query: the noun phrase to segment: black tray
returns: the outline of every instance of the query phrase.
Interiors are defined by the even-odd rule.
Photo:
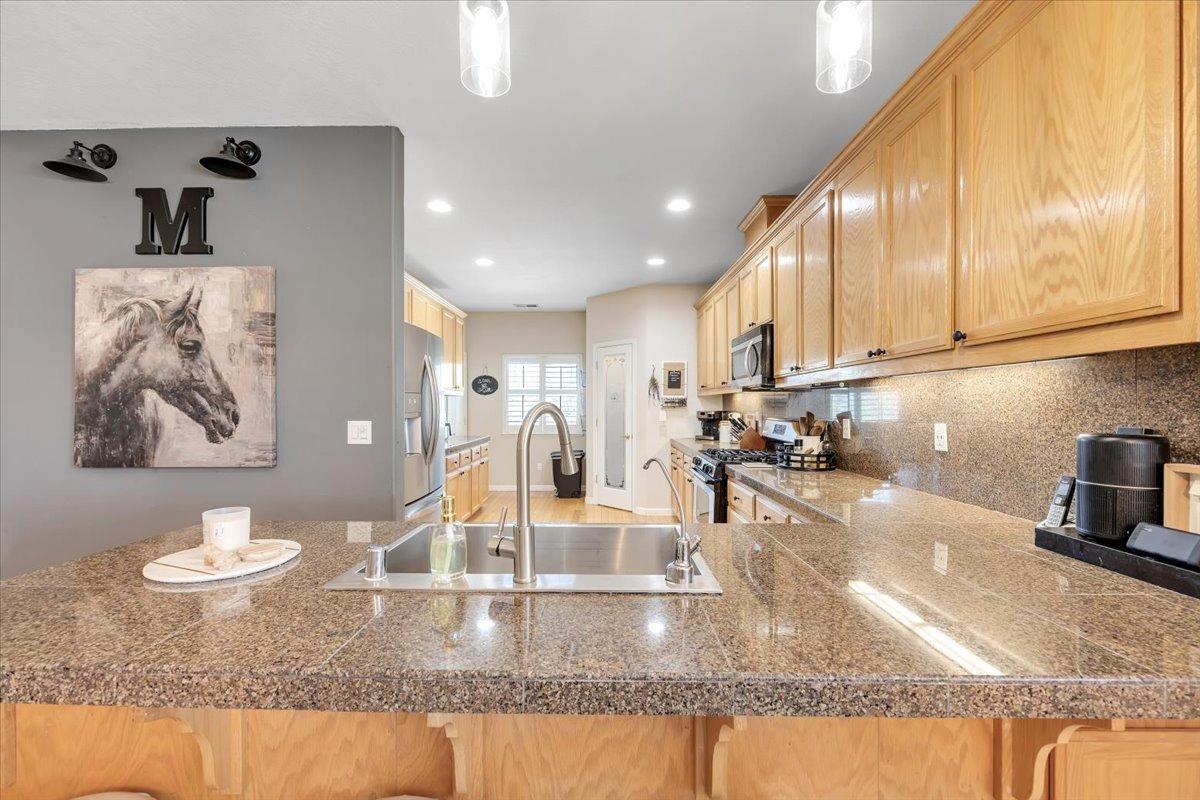
[[[1183,565],[1161,560],[1142,554],[1129,551],[1119,546],[1104,543],[1081,536],[1073,526],[1049,527],[1036,526],[1035,531],[1035,543],[1037,547],[1045,549],[1192,597],[1200,599],[1200,572]]]

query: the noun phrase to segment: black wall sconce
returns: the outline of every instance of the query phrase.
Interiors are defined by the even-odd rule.
[[[91,182],[107,182],[107,176],[87,164],[82,151],[88,150],[92,164],[104,170],[110,169],[117,161],[118,157],[116,151],[108,145],[98,144],[94,147],[88,147],[75,140],[66,156],[59,159],[43,161],[43,166],[52,171],[68,177]]]
[[[249,140],[238,142],[232,137],[227,136],[218,155],[201,157],[198,162],[208,170],[222,176],[238,179],[250,179],[256,177],[256,171],[252,168],[261,158],[261,150],[255,143]]]

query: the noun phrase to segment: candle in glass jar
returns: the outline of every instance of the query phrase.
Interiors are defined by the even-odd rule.
[[[223,551],[234,551],[250,543],[251,508],[247,507],[225,507],[206,511],[202,514],[204,545],[210,544]]]

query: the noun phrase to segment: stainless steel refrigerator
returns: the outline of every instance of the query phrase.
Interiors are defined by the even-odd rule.
[[[442,398],[438,379],[442,369],[443,351],[442,339],[414,325],[404,323],[404,369],[403,374],[404,416],[401,434],[405,453],[404,470],[404,499],[406,519],[436,503],[443,492],[445,481],[445,429],[442,423]]]

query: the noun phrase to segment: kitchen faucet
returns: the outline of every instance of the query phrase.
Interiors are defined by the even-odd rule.
[[[579,468],[572,449],[568,424],[561,410],[554,403],[540,402],[533,407],[524,418],[517,435],[516,469],[517,513],[513,536],[503,535],[503,521],[500,530],[489,539],[488,550],[496,556],[512,558],[514,562],[513,583],[527,585],[536,583],[536,571],[534,537],[534,524],[530,521],[529,450],[530,440],[538,419],[545,414],[552,419],[556,427],[560,445],[562,474],[568,476],[576,474]]]
[[[690,582],[693,574],[693,569],[691,561],[691,553],[694,547],[686,532],[684,508],[676,487],[662,461],[656,457],[652,457],[643,464],[643,470],[648,470],[651,463],[657,464],[668,483],[680,522],[678,535],[675,542],[675,558],[666,567],[665,578],[669,583],[678,584],[685,584]]]

